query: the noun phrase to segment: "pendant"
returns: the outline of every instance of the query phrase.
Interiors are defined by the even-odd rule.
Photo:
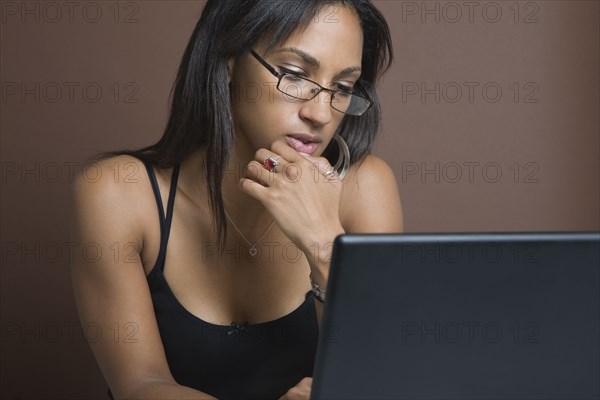
[[[256,244],[252,244],[249,249],[249,254],[253,257],[255,257],[256,256],[258,251],[255,245]]]

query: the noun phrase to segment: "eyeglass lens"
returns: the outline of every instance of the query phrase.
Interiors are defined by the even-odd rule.
[[[322,89],[319,86],[312,82],[301,77],[289,74],[285,74],[281,79],[277,88],[285,94],[296,99],[309,100],[315,97],[317,93]],[[345,93],[337,90],[331,99],[331,106],[335,109],[341,112],[352,115],[360,115],[370,106],[368,100],[350,93]]]

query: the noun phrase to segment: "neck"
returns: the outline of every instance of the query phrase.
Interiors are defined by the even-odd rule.
[[[252,241],[262,234],[273,219],[270,214],[259,201],[242,191],[239,186],[240,179],[245,176],[248,163],[254,159],[254,151],[244,142],[236,140],[222,183],[222,188],[224,205],[229,215],[237,227]]]
[[[237,143],[224,172],[222,183],[222,195],[225,208],[234,223],[248,239],[254,240],[263,233],[273,219],[270,214],[259,201],[248,195],[239,188],[239,181],[245,174],[247,164],[253,159],[253,153],[241,149]],[[203,151],[198,151],[183,162],[181,168],[179,181],[184,192],[193,200],[194,204],[208,208],[208,197],[207,182],[204,165]],[[232,229],[229,234],[235,234]]]

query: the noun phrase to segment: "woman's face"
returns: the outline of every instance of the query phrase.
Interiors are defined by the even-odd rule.
[[[258,148],[268,148],[276,140],[284,141],[300,152],[320,157],[345,115],[330,106],[330,93],[323,91],[313,100],[299,100],[290,98],[276,89],[278,79],[247,51],[240,59],[230,62],[230,78],[236,90],[232,100],[232,108],[237,138],[236,151],[251,157]],[[280,72],[284,69],[316,82],[328,89],[354,86],[360,76],[363,42],[363,35],[359,20],[354,11],[338,5],[330,7],[325,7],[303,32],[297,31],[282,45],[274,49],[269,55],[265,55],[263,46],[259,44],[253,48],[264,60]]]

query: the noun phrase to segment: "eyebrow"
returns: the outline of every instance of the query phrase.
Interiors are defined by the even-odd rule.
[[[307,63],[312,66],[316,69],[320,68],[320,63],[317,59],[303,51],[297,48],[293,47],[289,47],[287,48],[280,49],[274,52],[276,53],[283,52],[290,52],[295,54],[299,56]],[[350,67],[346,68],[340,72],[337,76],[353,74],[355,72],[361,72],[362,70],[360,66]]]

